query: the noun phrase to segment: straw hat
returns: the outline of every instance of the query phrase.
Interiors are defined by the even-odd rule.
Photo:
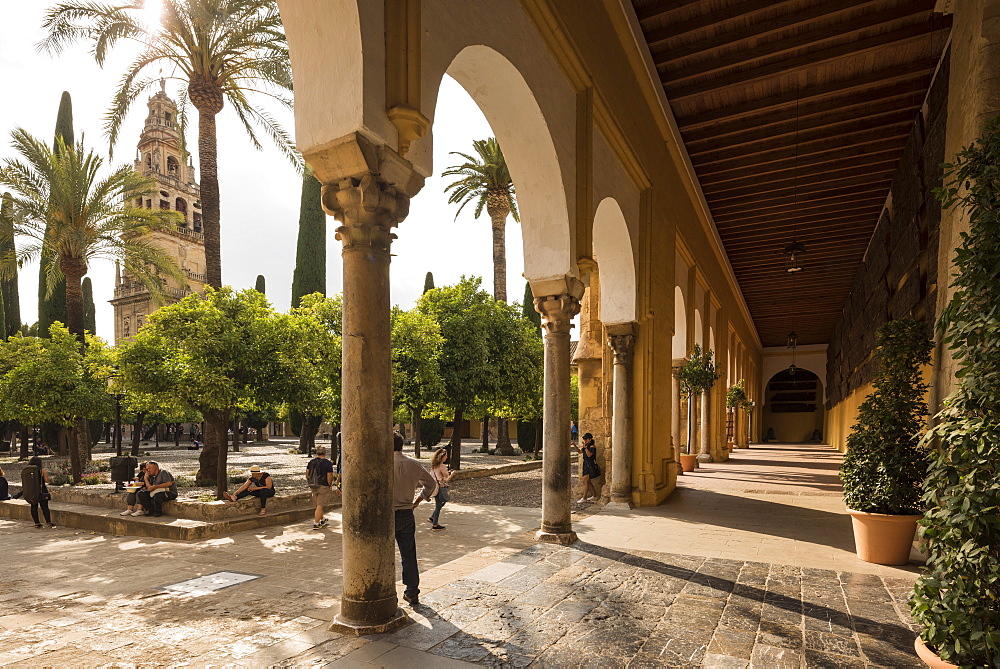
[[[252,473],[257,473],[261,472],[261,468],[257,465],[254,465],[250,467],[249,471]]]

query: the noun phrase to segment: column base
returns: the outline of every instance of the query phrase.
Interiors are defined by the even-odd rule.
[[[626,511],[634,508],[631,499],[613,499],[608,503],[606,504],[604,508],[610,510]]]
[[[536,542],[549,543],[564,545],[570,545],[574,543],[578,540],[577,534],[573,531],[561,533],[551,532],[540,530],[536,532],[534,539]]]
[[[712,455],[707,453],[701,453],[703,454],[698,454],[696,458],[698,462],[702,462],[709,463],[714,462]]]
[[[337,615],[328,629],[330,631],[348,635],[359,636],[388,633],[410,623],[410,619],[402,609],[398,608],[392,618],[384,623],[374,624],[360,623],[344,619],[341,615]]]

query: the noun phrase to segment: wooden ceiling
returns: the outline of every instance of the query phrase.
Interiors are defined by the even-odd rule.
[[[737,278],[764,346],[784,346],[788,332],[797,331],[799,344],[828,343],[888,193],[894,171],[950,32],[950,18],[933,13],[934,0],[632,0],[658,73]],[[806,246],[801,273],[787,274],[784,249],[794,238]]]

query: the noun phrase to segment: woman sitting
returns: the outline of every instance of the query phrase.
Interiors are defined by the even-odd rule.
[[[133,486],[138,486],[137,490],[133,492],[127,492],[126,497],[126,502],[127,506],[126,510],[120,513],[121,516],[127,516],[132,515],[137,516],[141,515],[142,508],[138,501],[137,496],[138,492],[145,488],[145,474],[146,462],[139,463],[138,473],[134,480],[128,485]]]
[[[275,491],[272,478],[270,474],[261,470],[259,466],[255,465],[250,468],[248,480],[237,490],[235,496],[227,492],[224,494],[227,500],[234,502],[248,496],[253,496],[259,498],[261,505],[261,509],[258,515],[266,515],[266,505],[267,499],[275,495]]]
[[[21,497],[21,491],[11,497],[9,491],[9,484],[5,476],[5,474],[2,468],[0,468],[0,501],[5,501]]]

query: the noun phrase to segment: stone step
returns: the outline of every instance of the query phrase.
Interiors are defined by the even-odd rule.
[[[271,512],[264,516],[246,515],[217,520],[200,520],[174,517],[166,515],[159,518],[120,516],[120,509],[110,510],[106,507],[51,501],[49,505],[53,523],[59,526],[76,528],[123,536],[133,536],[188,541],[226,536],[236,532],[263,527],[297,522],[311,518],[314,508],[302,508]],[[0,517],[31,522],[29,503],[19,500],[10,500],[0,503]]]

